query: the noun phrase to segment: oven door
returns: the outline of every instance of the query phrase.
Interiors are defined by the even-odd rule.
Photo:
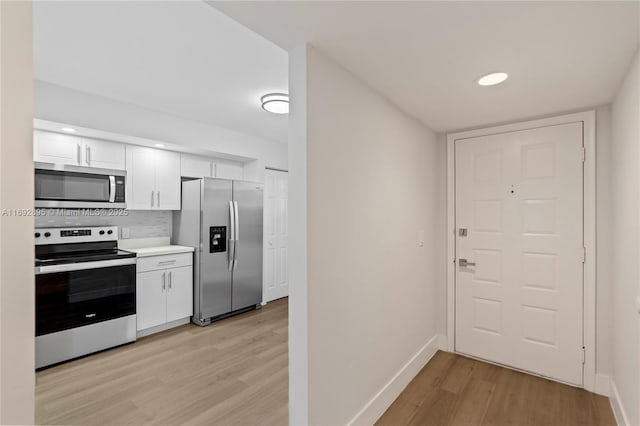
[[[88,169],[83,167],[50,165],[45,163],[37,163],[35,173],[35,207],[62,208],[126,208],[124,196],[124,183],[125,179],[124,172],[102,169]]]
[[[122,259],[36,267],[36,336],[43,335],[135,314],[136,302],[136,273],[135,258]]]

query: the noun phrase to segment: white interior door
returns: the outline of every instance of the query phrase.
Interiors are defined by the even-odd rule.
[[[455,141],[456,199],[456,351],[577,385],[583,384],[583,268],[584,256],[583,233],[583,134],[582,122],[573,123],[459,140]]]
[[[288,246],[288,173],[266,169],[265,177],[264,226],[265,262],[264,260],[263,301],[267,302],[288,296],[287,250]]]

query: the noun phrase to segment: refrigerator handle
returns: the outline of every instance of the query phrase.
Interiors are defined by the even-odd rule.
[[[229,252],[228,259],[229,263],[228,270],[232,271],[234,267],[235,255],[235,237],[236,231],[234,206],[232,201],[229,201],[229,210],[230,224],[229,241],[228,245],[229,249],[228,254]]]
[[[235,242],[234,255],[233,270],[235,271],[237,267],[238,258],[239,242],[239,229],[240,227],[238,215],[238,206],[237,201],[233,201],[234,207],[234,212],[235,234]]]

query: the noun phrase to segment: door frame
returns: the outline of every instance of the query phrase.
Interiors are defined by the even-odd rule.
[[[262,286],[263,296],[262,300],[261,305],[264,306],[268,303],[265,299],[266,289],[266,272],[267,264],[266,260],[267,246],[267,228],[265,219],[266,211],[265,205],[266,207],[267,183],[267,179],[266,172],[271,171],[278,172],[287,174],[287,180],[289,176],[289,171],[286,169],[284,169],[266,166],[264,170],[265,170],[264,177],[264,182],[263,211],[263,279]],[[289,286],[289,282],[287,280],[287,287]],[[286,297],[290,296],[288,291],[288,293]],[[288,213],[288,206],[287,211]],[[288,274],[288,268],[287,271]]]
[[[455,141],[463,139],[578,122],[583,122],[583,142],[585,150],[583,181],[583,200],[584,206],[583,239],[586,250],[583,278],[583,340],[585,348],[585,357],[583,371],[583,388],[595,393],[596,375],[596,212],[596,133],[595,110],[582,112],[497,126],[448,134],[447,139],[447,279],[447,337],[446,349],[451,352],[455,352],[455,266],[456,262],[455,251],[456,240],[455,235],[456,224],[455,217]]]

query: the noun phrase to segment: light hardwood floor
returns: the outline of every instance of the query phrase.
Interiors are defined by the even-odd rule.
[[[203,328],[191,324],[141,339],[132,344],[99,353],[38,372],[36,376],[36,420],[38,424],[109,425],[140,425],[144,424],[167,425],[190,424],[213,425],[288,425],[288,306],[286,298],[268,304],[261,309],[224,320]]]
[[[406,425],[449,425],[470,426],[474,425],[563,426],[577,426],[616,425],[608,398],[593,394],[581,389],[445,352],[438,352],[409,385],[376,424],[393,426]]]

